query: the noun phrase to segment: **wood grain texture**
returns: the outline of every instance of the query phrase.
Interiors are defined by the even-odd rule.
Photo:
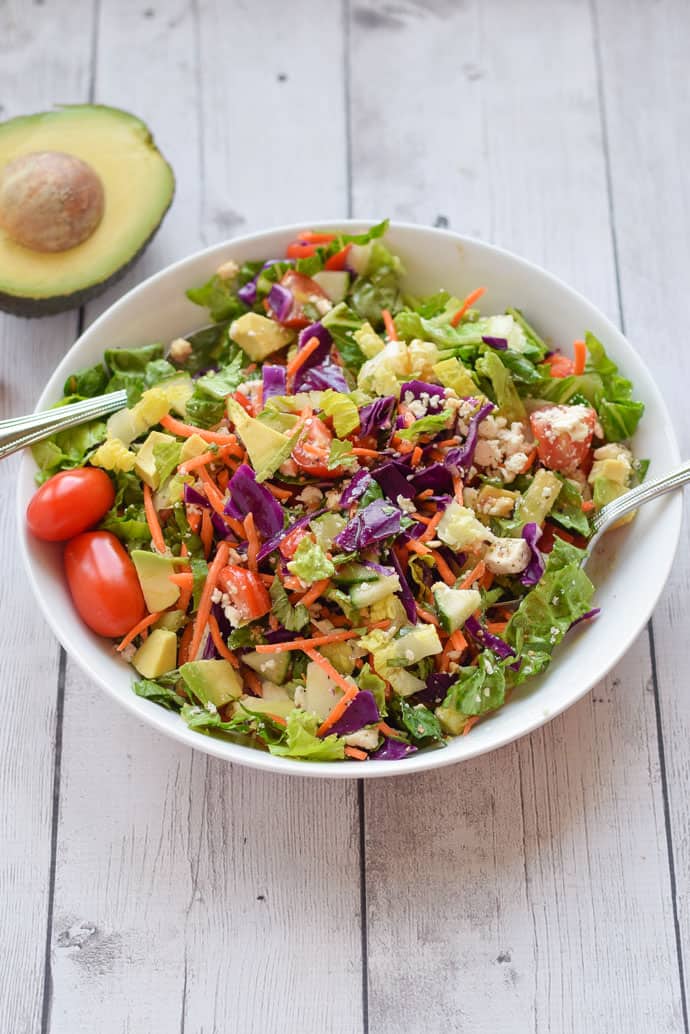
[[[690,454],[690,417],[687,401],[686,354],[681,329],[688,320],[688,272],[690,268],[690,184],[687,173],[690,162],[690,83],[684,71],[690,39],[690,14],[686,3],[669,0],[647,7],[626,0],[618,6],[617,18],[607,3],[597,3],[602,75],[621,286],[627,334],[652,368],[671,413],[683,458]],[[661,723],[668,789],[669,825],[676,896],[678,946],[684,970],[687,1000],[690,934],[690,818],[687,805],[690,785],[690,699],[688,692],[690,641],[687,632],[687,612],[690,595],[690,565],[687,548],[689,530],[686,518],[672,576],[655,615],[653,625]],[[620,33],[620,19],[630,27],[628,32]]]
[[[51,1034],[70,1034],[82,1028],[110,1032],[251,1032],[319,1030],[347,1034],[362,1028],[359,854],[356,787],[272,778],[226,765],[167,742],[114,707],[70,663],[67,674],[60,817],[56,874]],[[109,0],[101,5],[96,84],[96,100],[113,100],[147,118],[178,176],[177,199],[156,241],[126,282],[133,282],[173,258],[210,242],[267,224],[305,216],[314,203],[324,212],[344,211],[343,91],[338,75],[322,93],[333,120],[317,176],[299,179],[293,160],[281,170],[290,140],[278,130],[280,149],[263,169],[256,169],[257,135],[266,126],[288,126],[307,89],[300,69],[325,80],[327,67],[340,67],[342,47],[339,21],[322,33],[317,54],[306,31],[294,34],[286,83],[278,80],[286,64],[285,33],[314,22],[316,3],[298,2],[265,27],[265,12],[242,4],[150,5]],[[261,37],[263,59],[253,72],[249,56]],[[101,300],[89,309],[89,318],[106,303]]]
[[[644,635],[610,678],[575,708],[531,737],[488,758],[416,779],[404,798],[395,784],[366,786],[366,824],[370,1014],[372,1029],[487,1032],[495,1029],[581,1031],[590,1027],[622,1032],[637,1028],[641,1000],[648,1029],[683,1031],[670,895],[650,658]],[[381,211],[425,222],[445,217],[453,227],[511,247],[562,275],[616,318],[618,306],[592,22],[587,3],[552,4],[498,2],[457,5],[436,2],[387,8],[361,3],[353,7],[351,83],[355,214]],[[394,52],[403,76],[376,62],[377,54]]]
[[[0,611],[4,620],[3,648],[0,654],[0,684],[3,688],[3,718],[0,729],[0,1027],[25,1034],[40,1030],[44,987],[44,963],[51,880],[51,842],[59,649],[37,609],[27,585],[16,543],[15,458],[3,462],[0,471],[0,538],[6,545],[0,589]],[[0,120],[48,108],[58,96],[64,103],[84,100],[89,84],[91,3],[78,0],[62,12],[48,8],[41,19],[26,16],[32,11],[18,1],[0,6]],[[77,315],[73,313],[47,320],[29,321],[0,314],[0,411],[2,418],[30,411],[47,377],[77,333]]]

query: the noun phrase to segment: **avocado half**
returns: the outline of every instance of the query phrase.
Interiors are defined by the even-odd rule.
[[[0,124],[0,170],[19,156],[34,152],[57,151],[73,155],[89,164],[103,182],[105,201],[103,216],[93,233],[83,243],[62,252],[39,252],[14,242],[0,227],[0,309],[17,315],[32,317],[45,316],[81,306],[120,278],[147,247],[160,225],[174,195],[175,183],[173,171],[156,147],[147,125],[127,111],[101,105],[77,105],[13,119]]]

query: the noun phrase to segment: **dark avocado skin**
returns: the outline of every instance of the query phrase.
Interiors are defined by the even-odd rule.
[[[10,294],[0,291],[0,310],[19,317],[36,318],[54,315],[67,311],[79,308],[99,295],[122,278],[138,260],[147,248],[157,233],[174,198],[174,189],[168,204],[162,213],[159,221],[147,239],[134,255],[105,280],[89,285],[78,291],[63,295],[39,298]]]

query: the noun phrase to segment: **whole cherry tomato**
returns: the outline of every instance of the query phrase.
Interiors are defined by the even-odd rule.
[[[69,588],[75,607],[85,624],[100,636],[117,637],[124,635],[145,616],[147,609],[134,564],[120,541],[108,531],[84,532],[74,538],[65,546],[64,565]]]
[[[77,469],[61,471],[46,481],[33,496],[27,509],[27,522],[31,531],[37,538],[47,541],[65,541],[95,525],[113,505],[115,494],[112,482],[104,470],[92,467],[85,467]]]

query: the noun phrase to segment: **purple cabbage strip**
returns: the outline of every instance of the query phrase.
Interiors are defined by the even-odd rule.
[[[248,306],[254,306],[257,296],[256,277],[238,289],[237,294],[238,298]]]
[[[265,637],[268,643],[274,644],[275,643],[285,642],[294,639],[295,635],[294,631],[290,631],[284,628],[277,628],[279,629],[270,630],[265,633]]]
[[[287,389],[286,383],[287,379],[286,370],[286,366],[278,365],[264,364],[262,371],[263,395],[263,401],[264,405],[269,398],[277,396],[282,396],[286,395]]]
[[[225,504],[224,511],[228,516],[242,520],[251,512],[254,517],[257,529],[264,538],[270,538],[283,529],[283,508],[279,501],[262,485],[256,482],[254,471],[246,464],[242,464],[237,469],[228,483],[229,498]]]
[[[408,468],[392,460],[372,470],[372,475],[379,485],[384,493],[392,502],[397,503],[398,496],[402,496],[407,499],[413,499],[416,493],[415,489],[407,479],[402,471],[407,472]]]
[[[426,706],[432,709],[441,704],[447,695],[450,688],[457,680],[457,675],[439,672],[434,672],[426,679],[426,688],[413,695],[413,699],[415,703],[422,703]]]
[[[430,397],[435,396],[445,398],[445,390],[442,386],[418,380],[413,381],[402,383],[400,391],[400,397],[403,401],[407,392],[411,393],[415,399],[420,399],[423,393]]]
[[[183,493],[184,502],[188,504],[199,506],[206,509],[210,508],[210,504],[205,496],[204,496],[191,486],[185,483]]]
[[[362,566],[374,571],[383,577],[389,577],[396,573],[395,569],[391,566],[386,566],[367,560],[362,561]]]
[[[211,521],[217,537],[221,539],[228,539],[233,537],[233,534],[231,530],[219,514],[214,511],[211,514]]]
[[[355,552],[396,534],[400,533],[401,510],[382,500],[375,500],[363,509],[359,511],[334,540],[335,544],[345,552]]]
[[[370,757],[375,760],[388,761],[400,760],[416,752],[418,748],[411,744],[407,743],[391,738],[385,738],[383,743]]]
[[[397,594],[404,608],[409,621],[413,624],[417,623],[418,619],[414,597],[408,581],[403,572],[402,568],[394,550],[390,550],[390,556],[392,565],[398,576],[401,588]]]
[[[586,621],[591,620],[597,617],[601,612],[601,608],[595,608],[590,610],[574,621],[570,624],[568,631],[580,623]]]
[[[473,615],[465,621],[464,627],[480,644],[494,653],[501,659],[517,656],[512,647],[499,637],[491,633],[485,628],[480,623]]]
[[[452,476],[446,467],[441,463],[434,463],[413,473],[409,483],[412,487],[415,495],[430,488],[436,494],[447,494],[452,495],[454,491]]]
[[[295,521],[287,527],[283,528],[266,541],[261,547],[256,558],[260,561],[276,550],[283,538],[297,529],[308,525],[311,520],[326,512],[325,509],[321,509],[304,516]]]
[[[287,319],[293,307],[294,302],[293,293],[280,283],[274,283],[271,288],[268,297],[268,302],[278,322],[282,322]]]
[[[415,523],[400,531],[398,538],[399,541],[403,543],[410,541],[410,540],[419,538],[424,531],[426,526],[420,522],[415,522]]]
[[[229,636],[232,631],[232,626],[225,615],[222,605],[219,603],[214,603],[212,606],[211,611],[217,622],[221,636],[225,639]]]
[[[303,369],[309,369],[322,363],[330,356],[333,340],[329,331],[320,322],[316,322],[301,330],[298,337],[298,351],[305,347],[311,338],[317,337],[320,344],[304,363]]]
[[[495,407],[493,403],[487,401],[472,417],[469,422],[467,435],[463,445],[449,450],[446,455],[444,463],[453,474],[465,475],[471,467],[477,443],[479,425],[484,418],[492,412]]]
[[[527,566],[523,572],[520,579],[521,583],[526,586],[534,586],[540,581],[545,569],[545,562],[541,553],[538,548],[537,544],[542,534],[541,528],[535,522],[528,522],[522,529],[522,538],[528,543],[531,554],[530,560]]]
[[[365,494],[373,481],[372,477],[367,469],[361,468],[353,477],[349,484],[342,493],[339,502],[341,507],[348,507],[359,498]]]
[[[317,366],[307,366],[309,360],[306,361],[307,369],[301,368],[298,372],[295,383],[295,392],[304,391],[317,391],[331,389],[344,393],[349,392],[350,388],[343,374],[341,367],[328,359]]]
[[[381,720],[374,696],[370,691],[362,690],[355,696],[340,719],[334,723],[328,731],[328,735],[335,733],[342,736],[357,732],[365,726],[373,724]]]
[[[216,648],[211,635],[207,633],[203,651],[201,657],[202,660],[208,660],[217,659],[219,655]]]
[[[508,342],[505,338],[486,335],[482,335],[482,341],[487,344],[496,349],[505,350],[508,348]]]
[[[394,396],[386,396],[377,399],[373,402],[360,408],[359,412],[360,422],[359,436],[363,437],[374,435],[383,430],[392,430],[392,417],[398,403]]]

